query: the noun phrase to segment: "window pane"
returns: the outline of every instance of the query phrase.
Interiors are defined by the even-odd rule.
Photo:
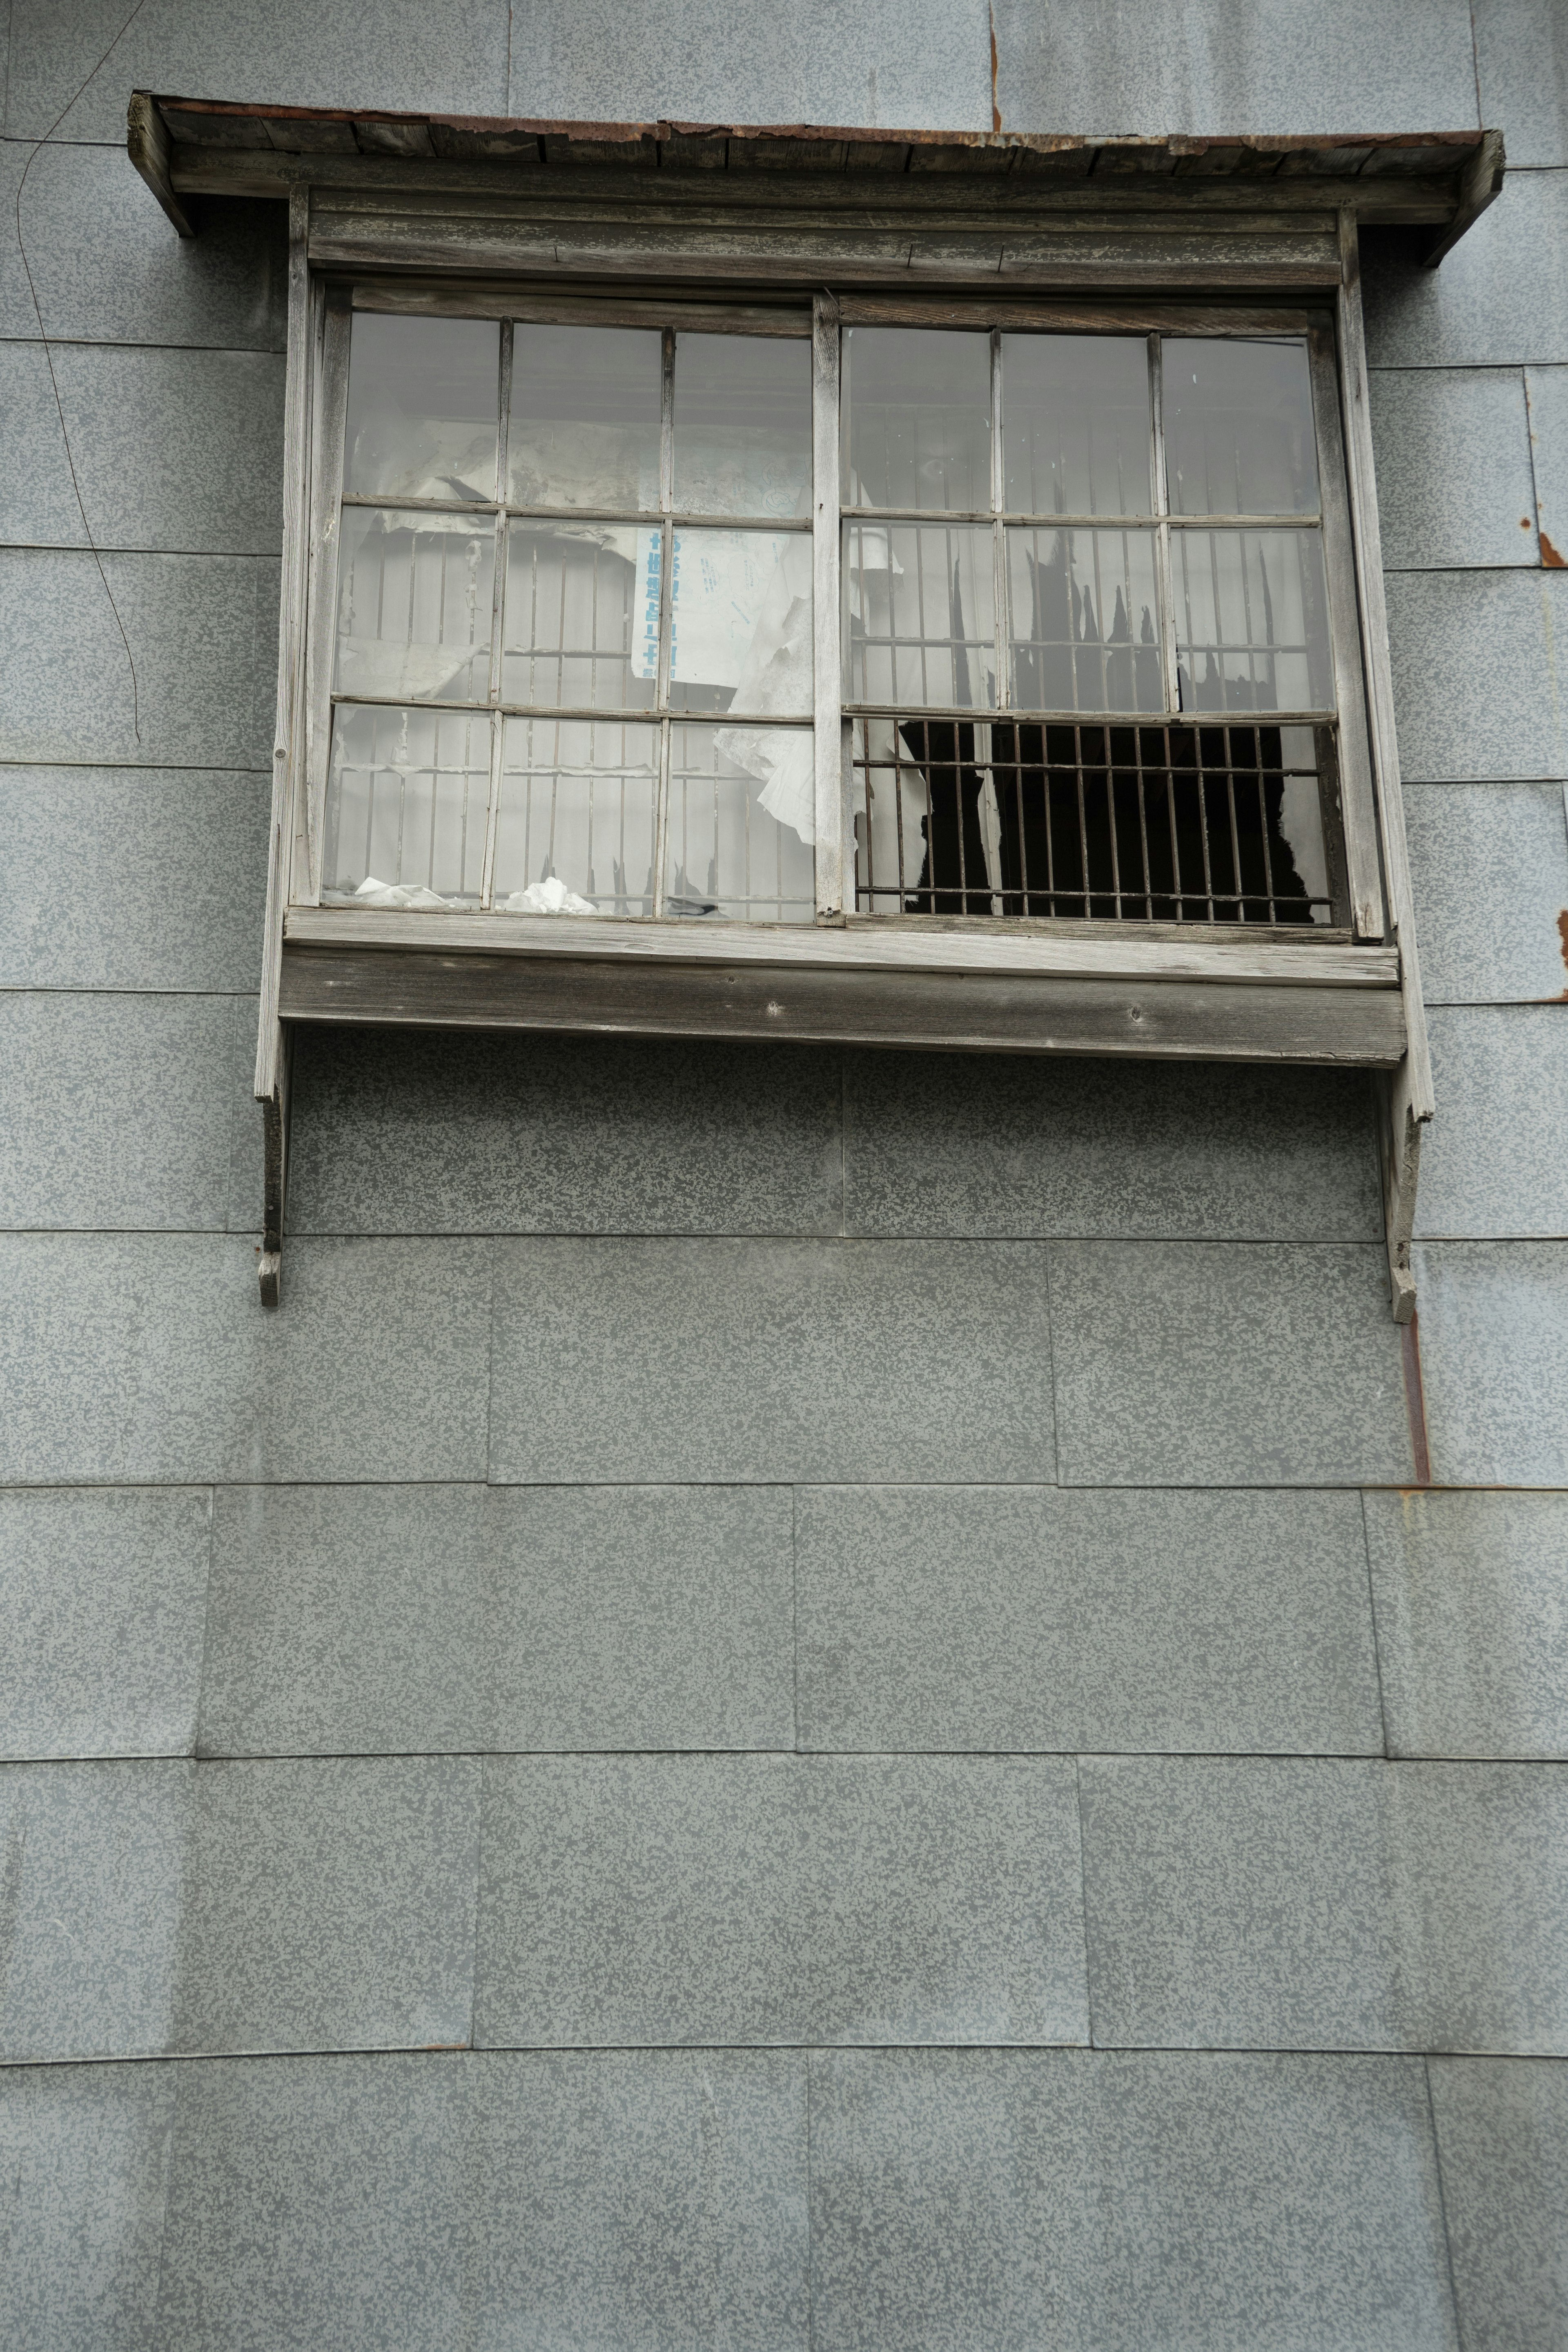
[[[1166,338],[1163,343],[1163,408],[1171,511],[1181,514],[1286,514],[1316,512],[1320,501],[1308,354],[1300,341],[1244,341]]]
[[[357,311],[353,318],[345,449],[344,490],[443,499],[492,500],[496,494],[499,396],[499,325],[489,321],[392,317]]]
[[[803,339],[679,333],[676,341],[674,402],[674,501],[679,511],[767,518],[805,517],[810,509],[812,446],[810,343]]]
[[[345,507],[342,514],[335,681],[337,689],[350,694],[433,701],[485,700],[488,695],[492,612],[494,527],[490,519]]]
[[[742,711],[766,717],[810,717],[812,710],[813,648],[812,588],[813,546],[809,534],[678,528],[673,534],[670,708],[690,711]]]
[[[846,698],[852,702],[895,704],[906,708],[989,708],[996,701],[993,538],[989,525],[845,525]]]
[[[670,723],[669,801],[665,871],[665,911],[673,916],[804,922],[815,919],[813,730],[703,726],[677,720]]]
[[[1258,532],[1184,530],[1172,532],[1180,698],[1183,710],[1329,710],[1334,699],[1321,543],[1316,530]]]
[[[1017,911],[996,895],[1002,885],[1002,828],[990,772],[991,745],[1003,730],[986,721],[873,719],[854,721],[856,905],[867,912],[985,916]]]
[[[1152,514],[1152,426],[1147,345],[1144,339],[1018,334],[1003,336],[1003,425],[1005,507],[1011,511],[1049,514]]]
[[[411,906],[477,904],[480,890],[489,782],[491,721],[485,714],[341,705],[335,709],[325,814],[324,898],[331,903],[351,895],[363,904]]]
[[[514,521],[509,529],[502,658],[502,695],[507,702],[614,710],[649,708],[655,699],[658,661],[661,541],[659,529],[588,524],[538,525]]]
[[[518,505],[647,511],[658,509],[662,338],[657,330],[519,324],[515,325],[509,449],[511,501]]]
[[[496,908],[522,913],[595,912],[635,916],[652,914],[659,742],[658,726],[613,720],[512,719],[506,726],[491,903]]]
[[[850,328],[842,338],[843,495],[846,506],[961,511],[991,511],[990,341],[984,333],[911,329]]]
[[[1100,712],[1159,712],[1165,708],[1153,531],[1065,530],[1015,526],[1006,531],[1015,707],[1023,709]]]

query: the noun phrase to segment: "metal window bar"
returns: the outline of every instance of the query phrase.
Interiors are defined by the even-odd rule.
[[[1110,723],[994,719],[982,728],[894,714],[885,720],[855,720],[855,778],[865,814],[859,830],[856,902],[858,911],[972,918],[979,916],[1288,927],[1331,924],[1335,910],[1332,888],[1311,889],[1302,878],[1286,824],[1286,786],[1306,782],[1320,802],[1332,776],[1331,730],[1311,730],[1312,756],[1290,756],[1284,738],[1309,732],[1270,724]],[[999,819],[1000,839],[987,850],[978,812],[988,787]]]

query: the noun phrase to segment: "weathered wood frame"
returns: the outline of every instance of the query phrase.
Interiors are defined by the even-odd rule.
[[[268,1137],[261,1294],[277,1303],[287,1173],[290,1032],[303,1021],[558,1027],[689,1034],[826,1038],[973,1049],[1351,1063],[1382,1072],[1391,1282],[1396,1318],[1412,1311],[1408,1255],[1421,1124],[1431,1116],[1430,1079],[1415,971],[1377,546],[1353,213],[1290,215],[1297,266],[1274,250],[1280,220],[1230,212],[1204,268],[1190,226],[1168,243],[1123,211],[1080,229],[1100,245],[1091,268],[1061,252],[990,262],[950,249],[928,274],[907,246],[893,292],[861,252],[849,272],[874,280],[826,292],[807,262],[838,263],[803,221],[751,281],[778,286],[775,299],[749,294],[710,209],[700,255],[683,248],[667,300],[633,273],[672,257],[619,232],[599,236],[578,287],[447,275],[527,267],[518,247],[470,236],[476,202],[420,202],[417,247],[384,236],[391,194],[355,189],[376,230],[355,245],[338,225],[323,235],[303,178],[290,189],[285,534],[273,814],[257,1087]],[[1085,924],[984,924],[858,917],[845,906],[850,803],[847,722],[840,717],[837,378],[840,323],[921,320],[936,323],[1310,333],[1335,667],[1350,931],[1300,942]],[[336,909],[318,904],[349,314],[352,307],[517,317],[661,319],[811,336],[814,379],[817,928],[709,927]],[[1333,320],[1309,307],[1332,297]]]

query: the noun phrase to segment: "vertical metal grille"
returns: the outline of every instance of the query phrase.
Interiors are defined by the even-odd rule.
[[[941,916],[1058,918],[1173,923],[1329,924],[1333,919],[1327,871],[1312,871],[1326,729],[1226,725],[976,722],[859,719],[855,727],[859,910]]]

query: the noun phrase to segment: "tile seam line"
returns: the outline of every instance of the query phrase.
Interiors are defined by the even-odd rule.
[[[0,345],[41,351],[47,346],[53,349],[132,352],[165,352],[226,357],[259,357],[283,362],[287,355],[282,346],[144,341],[121,338],[64,335],[11,334],[0,330]]]
[[[655,1746],[508,1748],[250,1749],[0,1758],[0,1772],[84,1766],[190,1765],[195,1768],[230,1763],[282,1764],[520,1761],[645,1759],[650,1762],[744,1759],[859,1763],[937,1761],[1064,1765],[1073,1763],[1275,1766],[1295,1769],[1344,1765],[1381,1768],[1478,1771],[1538,1769],[1548,1774],[1568,1770],[1568,1755],[1496,1757],[1386,1754],[1381,1749],[1111,1748],[833,1748]]]
[[[936,1247],[1118,1247],[1321,1250],[1375,1249],[1380,1244],[1373,1237],[1310,1242],[1181,1235],[1055,1234],[980,1236],[942,1234],[832,1235],[808,1231],[584,1231],[552,1227],[521,1231],[497,1228],[439,1232],[390,1228],[336,1230],[295,1226],[289,1236],[293,1243],[373,1244],[584,1243],[800,1244]],[[247,1238],[258,1229],[255,1226],[94,1223],[1,1223],[0,1233],[16,1236]],[[248,991],[121,991],[35,989],[0,985],[0,997],[64,999],[84,996],[243,1003],[256,993]],[[1416,1234],[1415,1240],[1508,1245],[1568,1239],[1568,1234]]]
[[[281,561],[279,551],[236,548],[142,547],[100,539],[98,550],[106,555],[134,560],[207,561],[242,562]],[[73,555],[89,555],[92,551],[86,541],[23,541],[0,542],[0,555],[19,552],[64,553]]]
[[[1461,2352],[1466,2352],[1466,2333],[1461,2315],[1447,2208],[1447,2200],[1439,2129],[1436,2116],[1431,2070],[1431,2053],[1423,2053],[1422,2066],[1436,2189],[1439,2219],[1456,2344]]]
[[[269,2048],[152,2051],[45,2057],[0,2056],[0,2074],[37,2074],[69,2068],[154,2065],[241,2064],[298,2062],[302,2059],[353,2062],[415,2058],[471,2060],[511,2056],[635,2056],[676,2059],[706,2055],[895,2058],[908,2054],[1048,2059],[1056,2055],[1227,2060],[1261,2059],[1288,2062],[1351,2061],[1408,2066],[1453,2060],[1568,2067],[1568,2053],[1404,2045],[1235,2043],[1020,2042],[560,2042],[303,2044]]]
[[[1568,1494],[1568,1485],[1512,1485],[1506,1483],[1438,1483],[1419,1490],[1411,1484],[1366,1482],[1346,1485],[1242,1483],[1200,1487],[1171,1483],[1086,1483],[1066,1487],[1054,1481],[804,1480],[794,1478],[491,1481],[484,1478],[213,1478],[197,1475],[163,1479],[0,1480],[0,1494],[230,1493],[395,1493],[400,1490],[499,1491],[537,1494],[623,1494],[631,1491],[781,1492],[795,1486],[807,1492],[836,1494],[900,1490],[967,1495],[1038,1493],[1184,1494],[1196,1492],[1229,1496],[1275,1494],[1327,1497],[1360,1492],[1546,1496]]]

